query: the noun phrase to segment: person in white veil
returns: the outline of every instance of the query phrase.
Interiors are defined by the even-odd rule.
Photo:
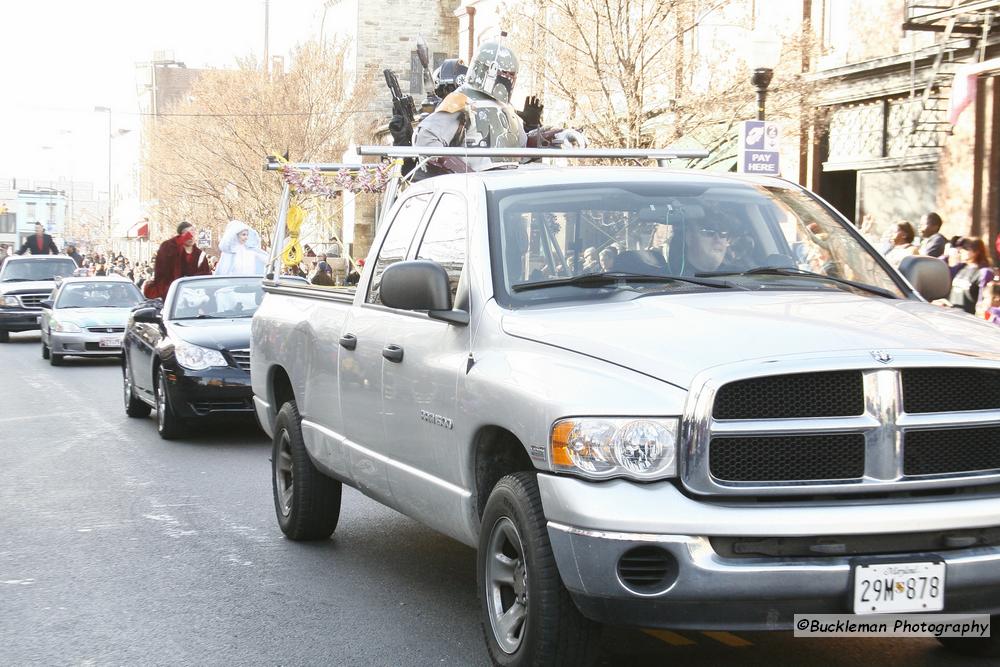
[[[235,275],[263,275],[268,255],[260,249],[260,235],[243,221],[233,220],[228,223],[219,244],[220,254],[220,260],[214,274],[218,276]]]

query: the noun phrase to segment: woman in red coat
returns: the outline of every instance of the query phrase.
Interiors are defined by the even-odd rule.
[[[211,274],[207,258],[195,244],[195,236],[193,224],[185,221],[180,223],[177,228],[177,235],[161,243],[155,256],[153,280],[144,283],[143,292],[148,299],[164,298],[171,284],[180,277]]]

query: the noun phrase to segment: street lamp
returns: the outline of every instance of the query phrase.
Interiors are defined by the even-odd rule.
[[[767,91],[773,77],[774,69],[780,60],[781,50],[781,43],[779,38],[771,32],[757,30],[751,36],[747,58],[747,64],[752,71],[751,82],[755,89],[757,95],[756,106],[756,120],[765,120],[765,104]]]
[[[107,133],[108,139],[108,175],[107,179],[108,193],[107,232],[107,236],[110,237],[112,225],[112,147],[111,143],[112,139],[112,111],[110,107],[99,106],[95,106],[94,111],[100,113],[107,113],[108,127]]]

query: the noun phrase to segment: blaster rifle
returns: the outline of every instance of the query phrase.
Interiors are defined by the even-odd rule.
[[[405,121],[412,124],[416,116],[415,109],[415,105],[412,97],[408,95],[404,96],[400,87],[398,79],[394,72],[389,69],[385,69],[383,73],[393,101],[393,114],[400,117]]]

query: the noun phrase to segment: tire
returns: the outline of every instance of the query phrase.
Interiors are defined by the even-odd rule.
[[[6,330],[0,330],[0,343],[9,343],[10,337],[10,332]]]
[[[1000,627],[1000,615],[990,616],[991,637],[987,638],[947,637],[938,638],[939,642],[947,649],[952,652],[968,656],[1000,658],[1000,631],[996,630]]]
[[[51,366],[59,366],[63,365],[64,361],[64,355],[50,352],[49,361]]]
[[[42,359],[50,359],[50,350],[49,346],[44,343],[44,340],[41,344],[41,355]]]
[[[531,472],[519,472],[502,478],[490,494],[483,516],[477,556],[477,576],[484,637],[493,664],[500,666],[555,665],[590,666],[596,659],[602,626],[586,618],[579,612],[562,582],[552,553],[535,474]],[[510,624],[502,620],[512,614],[523,619]]]
[[[169,394],[166,390],[166,386],[164,376],[161,370],[157,369],[155,373],[155,393],[157,408],[157,430],[160,437],[166,440],[176,439],[185,433],[184,423],[176,415],[171,405]]]
[[[316,468],[306,450],[301,431],[301,420],[294,400],[284,404],[278,413],[275,425],[272,452],[272,485],[276,514],[281,531],[290,539],[299,541],[328,539],[334,532],[338,524],[341,506],[342,483],[327,476]]]
[[[123,363],[122,367],[123,377],[123,395],[125,412],[128,417],[135,418],[144,418],[149,416],[151,412],[151,407],[146,403],[136,397],[134,391],[132,379],[131,370],[128,365],[127,358],[123,356]]]

